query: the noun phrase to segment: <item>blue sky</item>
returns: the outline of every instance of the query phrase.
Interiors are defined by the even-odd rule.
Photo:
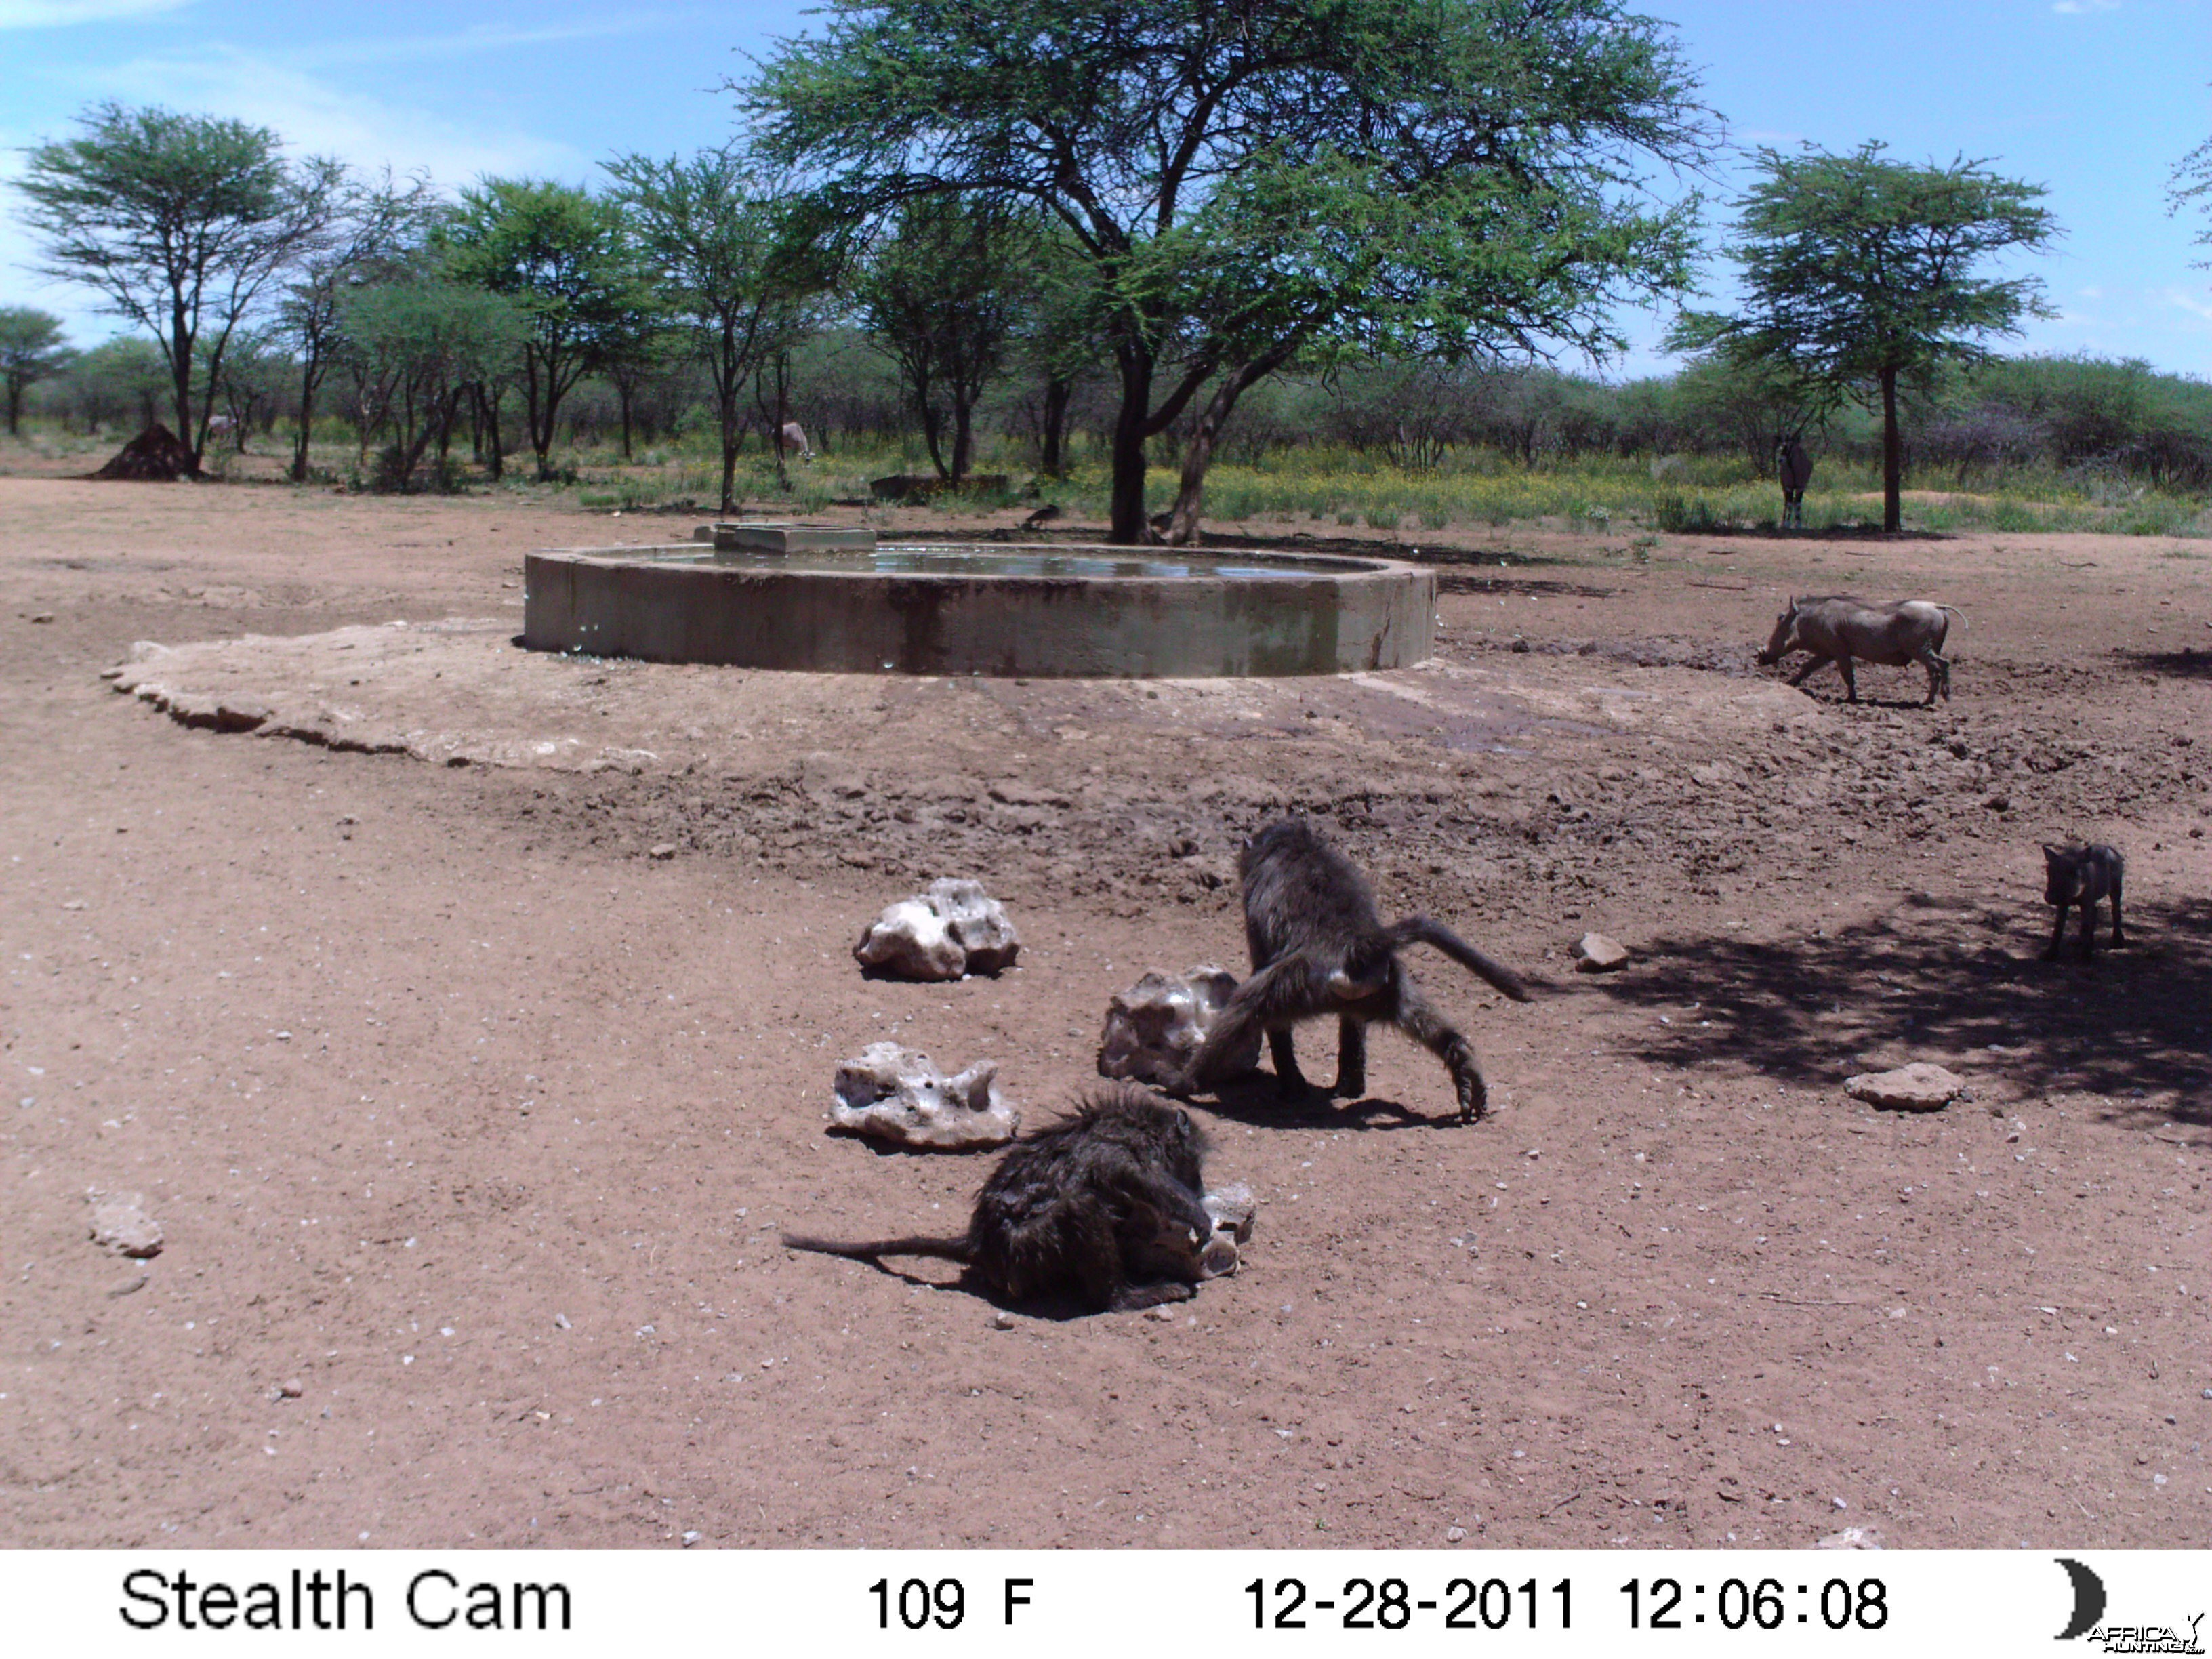
[[[723,142],[733,132],[733,106],[719,84],[809,20],[793,0],[709,6],[563,0],[332,7],[260,0],[0,0],[0,303],[40,305],[63,314],[83,344],[114,331],[79,290],[47,286],[22,268],[33,254],[3,180],[19,172],[23,145],[68,133],[76,111],[105,98],[235,116],[271,126],[295,146],[368,165],[425,169],[448,185],[494,172],[595,180],[598,161],[623,150],[666,154]],[[2168,217],[2164,185],[2175,161],[2212,134],[2212,0],[1839,0],[1827,5],[1644,0],[1671,23],[1737,145],[1850,147],[1879,137],[1905,159],[1989,158],[2004,173],[2044,184],[2065,239],[2034,265],[2060,313],[2008,348],[2139,356],[2162,368],[2212,379],[2212,273],[2192,265],[2212,252],[2192,240],[2209,222]],[[1613,374],[1664,367],[1652,346],[1664,319],[1623,317],[1638,349]],[[1741,177],[1726,165],[1708,186],[1724,210]],[[1710,282],[1724,299],[1727,267],[1715,264]]]

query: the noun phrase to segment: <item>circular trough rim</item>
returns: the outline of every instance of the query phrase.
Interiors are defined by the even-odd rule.
[[[1417,665],[1434,656],[1435,569],[1407,561],[1270,550],[1163,550],[1068,542],[914,542],[888,546],[1145,560],[1157,555],[1225,565],[1285,567],[1266,574],[1066,574],[842,568],[830,557],[721,552],[681,542],[534,550],[526,558],[524,644],[535,649],[657,661],[800,672],[915,676],[1115,679],[1318,677]],[[1066,606],[1079,590],[1098,596],[1096,620],[1079,621]],[[744,603],[746,592],[789,592],[789,604]],[[857,580],[870,598],[832,599]],[[732,595],[731,604],[700,601],[715,589]],[[669,583],[667,599],[650,595]]]
[[[1304,553],[1287,549],[1229,550],[1095,543],[936,541],[880,539],[873,551],[915,550],[1171,561],[1184,559],[1232,563],[1291,565],[1279,580],[1201,571],[1176,576],[1152,572],[1060,574],[1031,572],[841,568],[831,563],[787,562],[833,559],[854,549],[780,553],[765,550],[718,550],[697,541],[653,543],[623,546],[568,546],[532,549],[529,555],[586,560],[595,562],[719,565],[754,574],[906,581],[1053,583],[1080,582],[1240,583],[1279,580],[1322,580],[1426,572],[1432,568],[1413,561],[1376,556]],[[681,553],[682,558],[640,556]]]

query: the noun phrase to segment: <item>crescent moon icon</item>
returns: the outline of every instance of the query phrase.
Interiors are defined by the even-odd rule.
[[[2106,1605],[2106,1589],[2098,1574],[2081,1562],[2066,1558],[2057,1558],[2057,1562],[2068,1573],[2075,1596],[2075,1606],[2070,1624],[2054,1639],[2062,1640],[2076,1639],[2094,1627],[2102,1617]]]

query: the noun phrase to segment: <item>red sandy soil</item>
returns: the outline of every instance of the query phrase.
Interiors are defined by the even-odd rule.
[[[842,680],[524,657],[495,629],[422,630],[443,617],[517,619],[523,550],[687,532],[494,499],[387,501],[260,486],[150,486],[0,478],[0,1068],[1,1544],[34,1546],[445,1544],[1437,1546],[1802,1545],[1856,1523],[1900,1546],[2212,1545],[2206,1158],[2212,1139],[2212,597],[2202,544],[2112,538],[1668,538],[1656,547],[1518,530],[1421,538],[1446,569],[1438,665],[1401,675],[1258,685]],[[778,1248],[783,1224],[854,1233],[957,1227],[984,1160],[882,1153],[823,1132],[834,1062],[890,1031],[954,1067],[988,1054],[1034,1121],[1085,1085],[1106,999],[1147,968],[1242,963],[1232,869],[1242,838],[1285,810],[1315,817],[1374,873],[1387,910],[1427,908],[1548,984],[1531,1006],[1508,1006],[1431,952],[1408,960],[1483,1048],[1497,1110],[1462,1127],[1433,1058],[1378,1033],[1364,1102],[1278,1103],[1265,1079],[1203,1103],[1215,1179],[1249,1182],[1264,1205],[1242,1270],[1164,1318],[995,1310],[942,1263],[898,1275]],[[331,682],[331,644],[234,647],[196,668],[271,703],[349,707],[413,754],[189,727],[101,678],[134,645],[319,635],[404,620],[434,653],[388,652],[359,689]],[[1938,597],[1967,611],[1952,704],[1923,710],[1918,671],[1864,671],[1856,708],[1826,672],[1793,693],[1748,662],[1788,590]],[[1016,970],[947,986],[864,981],[848,951],[876,911],[936,873],[977,876],[1009,904],[1027,943]],[[2129,948],[2045,965],[2039,840],[2107,838],[2129,854]],[[1917,1058],[1959,1070],[1972,1097],[1924,1117],[1872,1111],[1843,1096],[1846,1074]],[[89,1188],[141,1192],[167,1245],[139,1264],[88,1239]],[[1567,948],[1594,927],[1637,952],[1622,975],[1577,977]]]

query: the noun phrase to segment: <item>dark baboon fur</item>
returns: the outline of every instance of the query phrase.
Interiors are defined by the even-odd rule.
[[[1202,1202],[1205,1135],[1187,1113],[1139,1086],[1117,1084],[1097,1087],[1080,1097],[1074,1114],[1024,1138],[1007,1151],[979,1193],[967,1232],[951,1237],[914,1237],[849,1243],[787,1234],[786,1246],[868,1260],[890,1255],[930,1255],[965,1263],[988,1286],[1017,1303],[1053,1292],[1073,1292],[1098,1310],[1130,1310],[1191,1297],[1202,1277],[1201,1255],[1215,1226]]]
[[[2094,955],[2095,908],[2100,899],[2110,898],[2112,946],[2124,945],[2121,911],[2124,860],[2115,848],[2100,844],[2055,847],[2046,844],[2042,848],[2046,863],[2046,902],[2057,907],[2052,939],[2043,956],[2047,961],[2059,955],[2069,906],[2078,907],[2081,921],[2081,951],[2085,960]]]
[[[1337,1094],[1356,1097],[1364,1091],[1364,1026],[1385,1020],[1440,1056],[1454,1077],[1462,1121],[1480,1117],[1486,1108],[1486,1089],[1474,1045],[1428,1001],[1396,957],[1400,949],[1416,941],[1432,945],[1516,1001],[1528,1000],[1520,978],[1426,915],[1384,924],[1367,881],[1350,860],[1302,820],[1286,819],[1265,826],[1243,849],[1239,866],[1249,943],[1255,971],[1222,1010],[1180,1082],[1186,1090],[1217,1083],[1228,1057],[1249,1042],[1255,1026],[1267,1033],[1280,1091],[1286,1095],[1307,1086],[1295,1059],[1292,1027],[1303,1019],[1334,1015],[1340,1022]]]

